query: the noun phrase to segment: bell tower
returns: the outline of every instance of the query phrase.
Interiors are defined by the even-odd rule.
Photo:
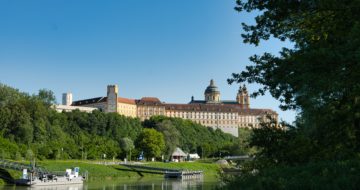
[[[106,112],[117,112],[117,104],[118,90],[118,86],[116,85],[108,85],[107,88],[107,107]]]
[[[71,106],[72,102],[73,102],[72,99],[73,99],[72,97],[72,93],[68,92],[69,93],[63,93],[62,96],[62,104],[67,106]]]
[[[244,108],[248,109],[250,104],[250,98],[248,94],[247,87],[246,89],[245,83],[242,88],[240,85],[237,95],[236,100],[242,107],[243,108]]]

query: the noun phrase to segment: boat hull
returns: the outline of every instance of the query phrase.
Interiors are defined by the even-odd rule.
[[[16,183],[17,185],[32,186],[44,186],[61,185],[78,184],[83,184],[84,180],[82,177],[77,177],[70,179],[67,177],[58,177],[57,180],[51,180],[43,181],[38,179],[30,180],[25,179],[17,180]]]

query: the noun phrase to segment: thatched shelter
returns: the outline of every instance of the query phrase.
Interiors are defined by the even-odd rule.
[[[187,156],[187,154],[182,151],[178,146],[174,151],[171,156],[172,160],[172,161],[177,162],[179,162],[184,161],[184,160]]]

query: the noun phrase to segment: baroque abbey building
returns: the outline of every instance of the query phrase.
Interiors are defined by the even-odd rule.
[[[245,85],[240,87],[236,96],[236,100],[232,101],[224,100],[220,100],[220,92],[212,79],[209,86],[205,89],[204,96],[204,100],[196,100],[192,97],[190,102],[186,104],[174,104],[161,102],[157,97],[144,97],[140,99],[133,99],[123,98],[118,96],[118,89],[117,85],[109,85],[107,88],[107,96],[76,101],[72,102],[72,95],[69,93],[63,95],[63,104],[69,107],[80,108],[85,106],[85,109],[94,108],[107,112],[116,112],[122,115],[132,117],[137,117],[141,120],[149,119],[151,116],[160,115],[171,117],[176,117],[191,120],[202,125],[216,129],[220,129],[225,132],[238,137],[238,128],[247,127],[259,127],[260,122],[270,116],[275,119],[277,119],[277,113],[270,109],[256,109],[250,108],[250,99]]]

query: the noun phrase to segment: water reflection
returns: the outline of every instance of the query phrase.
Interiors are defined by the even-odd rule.
[[[187,180],[165,179],[141,179],[139,180],[125,180],[127,181],[121,180],[122,181],[114,180],[107,180],[87,183],[75,185],[62,185],[54,186],[32,187],[21,187],[9,186],[2,188],[5,190],[9,189],[16,190],[184,190],[182,189],[191,190],[204,190],[213,189],[217,186],[218,182],[216,181],[205,181],[201,179],[193,180]]]
[[[180,190],[184,189],[193,190],[203,190],[212,189],[216,187],[217,183],[216,181],[208,181],[204,182],[204,181],[200,179],[196,180],[185,180],[165,179],[159,179],[155,180],[145,180],[131,181],[127,181],[119,183],[110,183],[94,184],[88,183],[90,184],[85,184],[84,189],[87,190],[93,189],[112,190],[134,190],[138,189],[145,190]]]
[[[84,190],[85,188],[85,184],[73,184],[69,185],[65,185],[47,186],[39,186],[35,187],[17,186],[6,186],[2,189],[7,190],[9,189],[14,190]]]

